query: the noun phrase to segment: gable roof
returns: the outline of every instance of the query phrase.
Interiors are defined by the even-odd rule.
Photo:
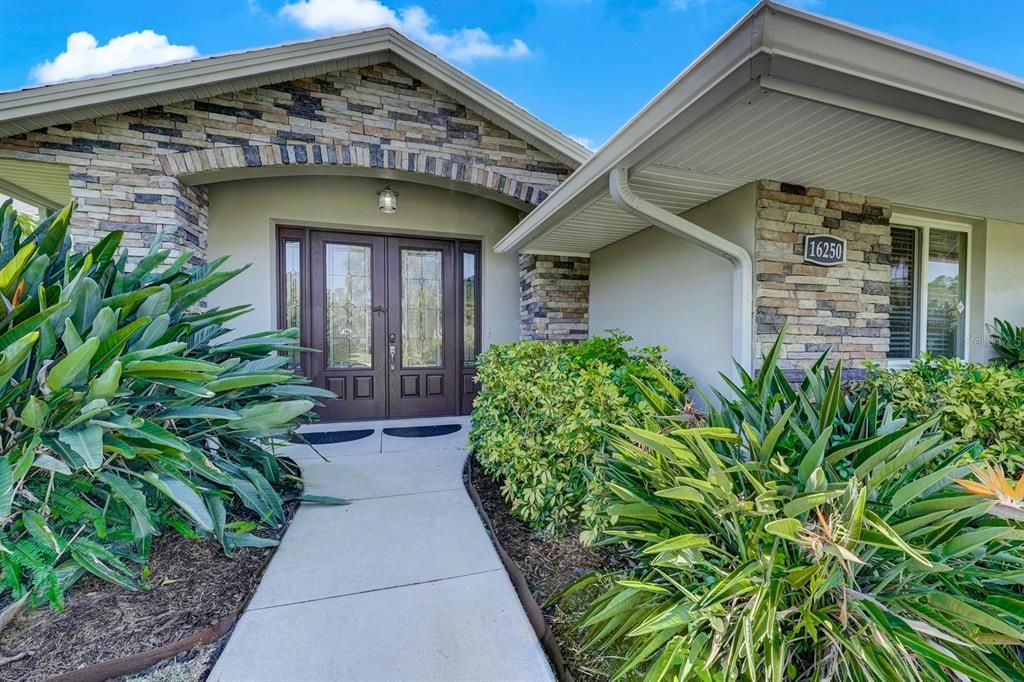
[[[267,85],[388,62],[521,137],[525,141],[574,168],[591,156],[586,148],[491,89],[393,29],[383,28],[202,58],[182,62],[0,93],[0,138],[60,124],[66,124],[155,106],[205,98]]]

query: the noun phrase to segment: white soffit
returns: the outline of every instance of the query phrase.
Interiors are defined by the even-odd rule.
[[[970,216],[989,217],[1024,223],[1024,155],[1018,152],[776,92],[765,92],[763,96],[739,100],[630,171],[630,182],[639,195],[674,213],[682,212],[754,180],[765,179],[881,197],[898,204]],[[647,227],[643,222],[616,207],[605,190],[597,199],[523,248],[529,252],[589,253]]]
[[[648,224],[616,207],[607,192],[552,231],[529,245],[525,252],[578,254],[585,255],[646,228]],[[674,213],[681,213],[746,184],[750,180],[710,175],[656,164],[652,164],[630,175],[630,184],[638,195]]]

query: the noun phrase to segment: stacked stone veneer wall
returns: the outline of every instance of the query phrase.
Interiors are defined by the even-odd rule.
[[[535,255],[520,255],[520,320],[521,326],[520,337],[525,340],[579,341],[588,337],[589,318],[590,258],[581,257]]]
[[[65,125],[0,139],[0,156],[66,164],[70,167],[71,195],[79,205],[71,230],[77,245],[88,246],[113,229],[125,230],[130,251],[137,256],[157,231],[163,229],[165,244],[176,253],[189,248],[205,258],[208,202],[205,187],[185,185],[183,177],[212,170],[275,165],[346,165],[411,171],[464,182],[503,194],[527,204],[538,204],[572,169],[391,65],[385,64],[247,90],[209,99],[162,106]]]
[[[834,359],[843,358],[848,377],[862,376],[861,360],[883,360],[889,348],[889,271],[891,205],[885,199],[844,192],[761,180],[757,189],[755,286],[758,363],[786,322],[789,327],[780,367],[796,377],[831,344]],[[847,240],[847,262],[839,267],[824,267],[803,262],[805,236],[814,234],[830,234]]]

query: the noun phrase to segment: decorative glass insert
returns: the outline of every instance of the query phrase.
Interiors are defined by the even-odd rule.
[[[327,365],[332,368],[372,367],[371,341],[372,337],[372,275],[371,248],[367,246],[329,243],[326,247],[325,258],[325,309]]]
[[[916,298],[915,289],[917,251],[916,247],[917,231],[909,228],[891,227],[892,251],[889,259],[890,265],[890,345],[888,358],[901,359],[911,358],[915,355],[914,334]]]
[[[966,234],[961,232],[931,229],[928,236],[926,349],[932,353],[948,357],[961,356],[964,348],[966,299]]]
[[[300,328],[301,322],[301,253],[302,245],[299,240],[286,240],[283,244],[284,276],[284,328]],[[300,366],[301,354],[297,352],[288,353],[291,366],[296,367]]]
[[[478,256],[473,252],[463,252],[462,256],[463,320],[463,336],[464,346],[463,361],[465,366],[474,366],[476,361],[476,343],[477,321],[476,298],[479,284],[476,264]]]
[[[401,301],[402,367],[439,367],[443,365],[443,295],[442,252],[431,250],[403,249],[401,253]]]

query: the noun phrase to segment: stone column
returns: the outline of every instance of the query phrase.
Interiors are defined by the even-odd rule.
[[[548,340],[566,342],[575,342],[588,338],[589,312],[589,281],[590,259],[585,257],[574,257],[524,254],[519,256],[520,272],[520,339],[525,340]]]
[[[809,365],[829,346],[833,347],[832,359],[844,359],[844,375],[851,378],[863,377],[862,360],[884,361],[889,347],[889,295],[891,239],[889,222],[892,207],[886,199],[839,191],[761,180],[757,193],[756,292],[756,323],[758,363],[786,322],[790,325],[779,367],[798,378],[803,376],[802,368]],[[847,240],[847,262],[839,266],[827,267],[804,262],[804,240],[808,234],[828,234]]]

